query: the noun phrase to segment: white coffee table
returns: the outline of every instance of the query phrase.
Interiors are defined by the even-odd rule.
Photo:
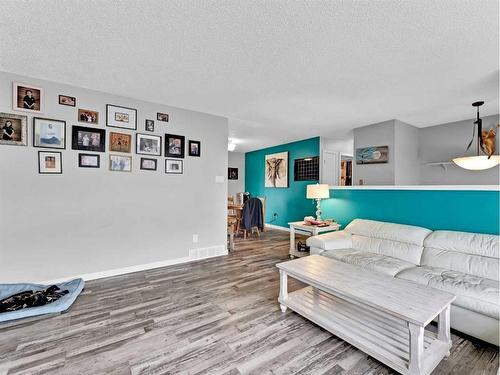
[[[322,227],[311,225],[307,225],[302,221],[295,222],[289,222],[290,236],[290,248],[289,252],[290,258],[301,257],[309,255],[309,252],[300,252],[296,250],[295,243],[295,234],[297,230],[308,233],[313,236],[326,232],[339,230],[340,226],[338,223],[333,223],[328,226]]]
[[[307,257],[277,264],[280,272],[280,289],[279,302],[283,313],[289,308],[392,368],[400,373],[413,375],[430,374],[443,358],[448,355],[451,347],[450,324],[450,305],[455,299],[455,295],[422,285],[373,272],[319,255]],[[310,286],[288,294],[287,289],[287,276],[300,280]],[[439,317],[437,333],[430,332],[424,328],[436,317]]]

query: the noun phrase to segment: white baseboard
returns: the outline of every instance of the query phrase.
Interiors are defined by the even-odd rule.
[[[265,223],[266,228],[274,229],[288,232],[290,231],[288,227],[284,227],[271,224],[266,223],[266,225]]]
[[[58,279],[41,281],[40,284],[55,284],[77,278],[81,278],[86,281],[121,275],[131,273],[180,264],[226,255],[228,254],[228,252],[225,245],[219,245],[205,248],[193,249],[189,250],[190,256],[165,260],[156,262],[120,268],[85,274],[70,276]]]

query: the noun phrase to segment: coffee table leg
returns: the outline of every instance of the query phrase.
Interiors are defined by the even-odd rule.
[[[438,340],[440,340],[444,342],[449,343],[451,339],[450,330],[450,305],[449,305],[439,314],[438,325]],[[447,356],[451,355],[450,354],[449,350],[446,355]]]
[[[287,273],[282,270],[280,270],[280,291],[279,298],[280,302],[282,302],[284,302],[288,296],[287,285]],[[281,312],[285,312],[288,306],[284,305],[285,304],[280,303]]]
[[[410,336],[409,349],[410,349],[409,354],[409,375],[420,375],[422,372],[423,347],[424,331],[424,327],[419,326],[411,323],[408,323],[409,332]]]

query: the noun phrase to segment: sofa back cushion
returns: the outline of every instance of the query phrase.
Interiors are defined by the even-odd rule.
[[[425,228],[415,226],[360,219],[354,219],[344,230],[352,235],[352,247],[355,249],[389,256],[410,262],[416,265],[420,265],[423,248],[424,239],[432,232]]]
[[[435,231],[425,239],[422,261],[422,265],[437,267],[499,281],[499,265],[500,245],[499,236],[495,235],[450,231]]]

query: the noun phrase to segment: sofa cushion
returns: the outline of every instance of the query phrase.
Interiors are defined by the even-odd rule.
[[[499,263],[499,255],[500,249],[499,236],[482,234],[450,231],[436,231],[427,237],[424,243],[424,248],[422,260],[422,265],[442,268],[499,281],[499,276],[500,270]]]
[[[419,246],[423,246],[424,240],[433,231],[422,227],[385,222],[361,219],[355,219],[345,228],[345,232],[366,237],[383,239],[388,240],[413,244]]]
[[[343,231],[337,231],[335,232],[331,232],[315,236],[309,237],[306,241],[307,246],[308,246],[324,250],[329,250],[351,248],[352,246],[351,235]]]
[[[458,296],[453,304],[464,308],[473,311],[498,319],[499,315],[499,285],[497,281],[443,268],[424,266],[404,270],[396,275],[397,278],[408,280],[452,293]]]
[[[374,253],[351,249],[339,249],[341,250],[326,251],[322,252],[321,255],[347,263],[365,268],[374,271],[382,273],[387,275],[394,276],[398,273],[406,269],[414,267],[414,264],[392,257]]]

